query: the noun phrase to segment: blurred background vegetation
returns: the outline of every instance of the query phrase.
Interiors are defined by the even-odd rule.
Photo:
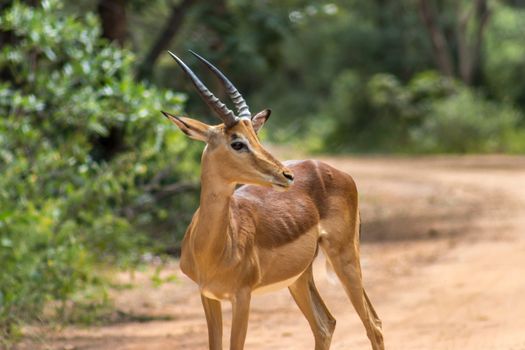
[[[159,115],[161,108],[174,113],[184,113],[207,122],[216,122],[165,50],[178,53],[224,101],[224,91],[186,50],[193,49],[221,67],[246,97],[254,111],[269,107],[275,112],[265,134],[267,141],[301,147],[311,152],[394,153],[521,153],[525,151],[525,0],[336,0],[332,1],[294,0],[207,0],[0,0],[0,346],[16,337],[22,323],[35,320],[48,321],[47,310],[51,304],[55,317],[63,321],[76,321],[76,314],[107,302],[107,267],[130,268],[154,255],[175,253],[186,225],[197,205],[199,158],[203,146],[189,141]]]

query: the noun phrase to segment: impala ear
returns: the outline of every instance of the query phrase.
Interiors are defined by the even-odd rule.
[[[189,118],[183,117],[178,117],[170,114],[166,112],[162,111],[163,114],[170,120],[179,127],[179,129],[185,133],[188,136],[193,139],[202,141],[207,142],[209,134],[210,126],[197,120]]]
[[[253,116],[251,119],[253,127],[256,133],[259,131],[266,122],[270,116],[271,112],[271,110],[269,109],[265,109]]]

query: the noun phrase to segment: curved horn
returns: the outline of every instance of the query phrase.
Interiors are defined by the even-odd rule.
[[[242,118],[245,117],[250,119],[252,117],[246,102],[242,96],[236,88],[230,81],[221,71],[208,61],[201,56],[191,50],[188,51],[191,53],[207,66],[221,81],[226,89],[230,98],[233,102],[236,108],[238,113],[238,117]]]
[[[204,101],[219,117],[223,121],[227,127],[233,126],[237,121],[237,120],[233,112],[215,96],[209,90],[199,79],[188,66],[185,65],[183,61],[170,51],[168,51],[169,53],[176,61],[186,74],[189,77],[199,93],[199,94]]]

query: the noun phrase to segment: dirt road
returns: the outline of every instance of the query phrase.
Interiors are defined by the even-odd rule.
[[[360,190],[363,225],[362,260],[364,278],[368,293],[383,321],[386,349],[525,350],[525,158],[500,156],[475,157],[442,157],[408,159],[376,158],[329,158],[324,160],[354,176]],[[175,273],[180,277],[179,282],[154,288],[145,275],[138,274],[133,282],[137,288],[120,292],[115,299],[120,310],[142,316],[148,322],[130,322],[90,328],[68,328],[52,333],[36,329],[32,340],[20,345],[20,349],[107,349],[115,350],[162,349],[207,349],[206,326],[197,290],[177,269],[175,265],[162,273]],[[253,298],[246,349],[313,349],[313,338],[307,324],[286,290]],[[332,284],[325,276],[323,257],[315,265],[317,284],[324,299],[338,321],[331,349],[370,349],[365,333],[350,303],[338,284]],[[225,349],[228,339],[230,306],[224,303],[225,331]]]

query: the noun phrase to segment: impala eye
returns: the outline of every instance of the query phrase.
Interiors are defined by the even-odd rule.
[[[235,141],[231,143],[231,147],[235,150],[237,151],[241,151],[247,149],[247,147],[243,142]]]

